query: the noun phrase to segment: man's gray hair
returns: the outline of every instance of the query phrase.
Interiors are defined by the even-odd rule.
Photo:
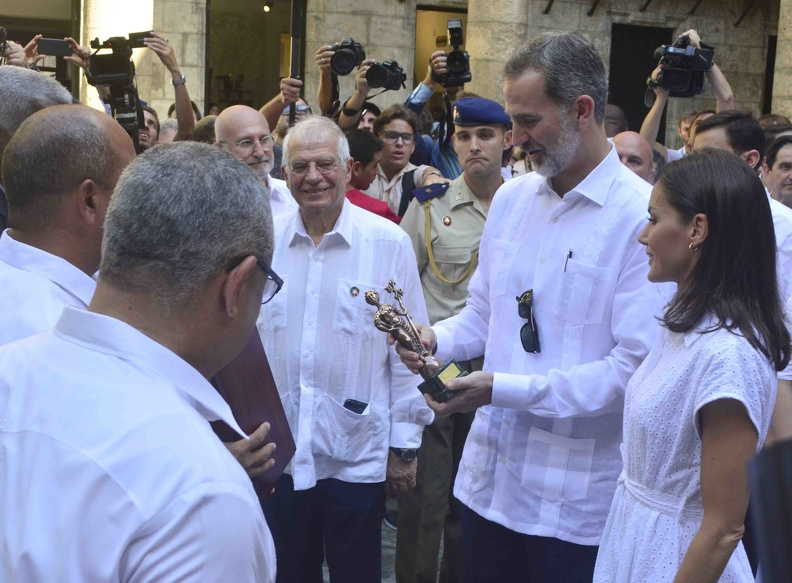
[[[544,77],[546,95],[563,107],[568,109],[580,95],[587,95],[593,99],[595,106],[595,120],[601,123],[604,119],[608,90],[608,83],[604,65],[593,45],[581,35],[573,33],[546,33],[516,50],[507,61],[504,71],[506,78],[514,79],[530,68],[542,73]]]
[[[342,164],[346,164],[351,157],[347,138],[338,125],[326,117],[314,115],[306,118],[290,128],[283,143],[282,166],[287,167],[290,161],[295,141],[301,144],[321,142],[330,139],[335,138],[337,142],[337,156]]]
[[[65,88],[52,78],[41,73],[20,67],[12,66],[1,66],[0,71],[0,157],[14,132],[25,119],[37,111],[53,105],[74,103],[73,97]]]
[[[82,105],[55,106],[35,113],[24,120],[8,143],[2,157],[2,179],[9,205],[11,226],[47,224],[57,210],[62,195],[72,190],[88,179],[107,189],[112,189],[119,164],[103,123],[106,114]]]
[[[152,147],[138,157],[123,172],[109,204],[104,231],[100,277],[116,286],[149,293],[161,308],[173,310],[189,306],[205,284],[222,270],[230,269],[245,256],[254,255],[263,266],[270,266],[273,249],[273,226],[267,189],[247,167],[224,150],[196,142],[179,142]]]

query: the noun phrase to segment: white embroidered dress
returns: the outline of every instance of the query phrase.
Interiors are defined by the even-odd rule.
[[[688,548],[700,525],[703,511],[700,485],[701,445],[698,412],[707,404],[722,399],[735,399],[743,404],[759,436],[757,451],[766,438],[775,401],[776,375],[773,366],[743,338],[724,329],[704,334],[699,334],[701,327],[684,335],[664,330],[662,336],[630,380],[626,391],[622,446],[623,468],[613,500],[601,542],[594,577],[594,583],[672,582]],[[754,582],[744,549],[741,542],[732,555],[720,579],[720,583]]]

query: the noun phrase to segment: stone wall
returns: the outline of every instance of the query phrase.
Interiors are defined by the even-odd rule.
[[[781,0],[778,30],[778,45],[776,55],[776,62],[774,84],[773,107],[774,111],[788,116],[792,116],[792,0]]]
[[[548,14],[542,13],[548,4],[548,0],[469,0],[468,41],[473,77],[470,90],[501,101],[502,68],[512,48],[545,31],[576,31],[591,39],[608,66],[610,58],[611,24],[618,23],[673,28],[677,35],[693,27],[699,31],[704,41],[717,47],[716,58],[732,86],[738,107],[759,113],[762,100],[768,34],[774,34],[778,19],[774,3],[757,3],[738,28],[733,25],[747,4],[741,0],[704,0],[694,16],[687,15],[694,3],[686,0],[654,0],[643,13],[639,10],[646,0],[602,0],[591,17],[587,14],[593,4],[591,0],[555,0]],[[715,106],[706,89],[703,96],[692,99],[672,99],[669,105],[666,143],[677,146],[676,120],[687,111]],[[792,81],[790,81],[789,99],[788,104],[792,104]],[[792,55],[790,55],[790,76],[792,80]],[[787,20],[792,26],[792,13]]]

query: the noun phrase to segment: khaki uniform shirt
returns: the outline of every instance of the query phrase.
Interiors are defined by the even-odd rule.
[[[430,199],[426,204],[430,205],[429,217],[431,222],[430,241],[436,265],[446,280],[456,281],[468,270],[468,276],[458,283],[451,285],[438,278],[430,265],[425,235],[425,211],[423,205],[416,199],[411,202],[400,225],[410,236],[416,254],[421,281],[426,301],[429,318],[432,324],[456,314],[464,307],[468,296],[468,284],[473,271],[471,263],[476,256],[486,217],[486,211],[467,185],[463,174],[451,182],[450,187],[444,195]]]

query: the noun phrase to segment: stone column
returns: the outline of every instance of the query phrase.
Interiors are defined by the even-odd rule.
[[[789,116],[792,116],[792,0],[780,0],[780,10],[779,14],[776,58],[774,76],[772,108],[773,112]]]
[[[125,36],[129,33],[150,30],[161,32],[173,44],[181,70],[188,80],[188,88],[192,99],[202,110],[204,97],[205,48],[206,28],[206,0],[137,0],[128,3],[111,0],[83,0],[81,45],[88,47],[91,39],[98,37],[102,41],[112,36]],[[135,49],[133,57],[136,67],[136,81],[140,97],[150,103],[163,119],[166,115],[168,107],[174,100],[171,76],[153,52],[147,49]],[[83,80],[80,93],[82,101],[96,107],[101,107],[96,91]]]

